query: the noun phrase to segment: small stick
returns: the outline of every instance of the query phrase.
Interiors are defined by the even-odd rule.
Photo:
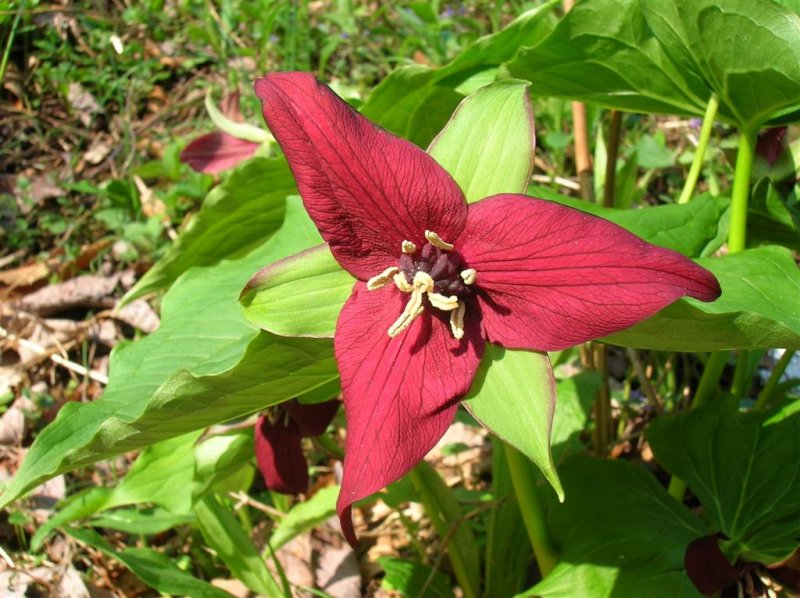
[[[38,344],[11,333],[4,328],[0,326],[0,335],[34,353],[41,356],[46,356],[55,363],[78,374],[89,378],[103,385],[107,385],[109,380],[107,376],[94,370],[90,370],[79,364],[69,360],[57,354],[49,354],[45,348]]]

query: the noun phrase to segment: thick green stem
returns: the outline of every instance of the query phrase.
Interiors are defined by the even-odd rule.
[[[540,500],[536,485],[536,479],[531,468],[531,464],[524,455],[508,444],[504,444],[505,453],[515,492],[518,499],[519,506],[538,565],[543,578],[556,567],[559,558],[557,550],[550,536],[546,521],[544,510]]]
[[[746,236],[747,216],[750,181],[755,151],[757,128],[742,129],[740,134],[732,193],[730,230],[728,240],[728,253],[735,253],[744,250],[746,245]]]
[[[710,354],[697,389],[692,402],[691,408],[694,409],[700,406],[709,400],[717,391],[719,387],[719,381],[729,356],[729,352],[723,351]],[[669,494],[678,500],[682,501],[686,488],[685,482],[674,475],[670,481],[668,490]]]
[[[770,403],[780,380],[795,353],[794,351],[786,350],[774,367],[764,387],[760,393],[753,408],[754,411],[760,411],[765,409]]]
[[[693,161],[680,197],[678,203],[683,204],[688,202],[692,196],[703,165],[705,161],[705,156],[717,111],[719,106],[719,99],[716,94],[712,94],[708,102],[698,142]]]

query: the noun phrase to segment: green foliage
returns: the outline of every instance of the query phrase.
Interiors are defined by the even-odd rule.
[[[800,30],[800,16],[768,0],[730,0],[722,6],[714,0],[690,0],[680,3],[655,3],[644,0],[598,0],[580,4],[561,21],[553,33],[540,44],[525,49],[507,66],[513,75],[534,81],[536,94],[573,98],[629,111],[702,115],[710,95],[715,92],[720,98],[720,117],[731,123],[748,128],[768,122],[793,122],[800,113],[800,49],[796,43]]]
[[[698,261],[716,275],[723,291],[722,296],[713,303],[702,303],[692,299],[682,299],[645,321],[608,338],[610,342],[626,346],[679,351],[700,351],[732,349],[782,347],[793,349],[800,348],[800,308],[798,301],[800,290],[800,273],[788,250],[778,247],[763,247],[748,250],[721,258],[707,258]]]
[[[559,470],[567,497],[565,503],[553,507],[550,517],[553,532],[561,549],[561,561],[551,574],[523,595],[549,597],[584,595],[593,596],[637,597],[655,591],[664,596],[700,596],[685,573],[683,565],[684,550],[690,541],[706,533],[706,527],[699,518],[666,493],[653,476],[634,464],[584,457],[572,457]]]
[[[649,427],[648,436],[656,456],[667,470],[685,480],[702,504],[714,531],[726,535],[720,546],[731,563],[741,559],[772,565],[784,562],[797,548],[800,530],[800,403],[796,402],[775,413],[739,413],[735,401],[719,397],[695,410],[656,420]]]

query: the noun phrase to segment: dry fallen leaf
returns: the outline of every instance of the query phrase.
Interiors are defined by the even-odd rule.
[[[119,310],[113,313],[114,318],[144,332],[149,333],[155,332],[160,323],[159,317],[147,301],[140,299],[127,304]]]
[[[78,82],[72,82],[69,86],[67,95],[67,99],[73,111],[77,113],[82,124],[87,127],[91,124],[93,115],[100,112],[100,106],[92,94],[84,89]]]
[[[117,276],[107,277],[91,275],[85,275],[63,282],[47,286],[24,297],[19,303],[20,309],[45,316],[75,308],[108,309],[113,307],[115,300],[111,297],[119,281]]]

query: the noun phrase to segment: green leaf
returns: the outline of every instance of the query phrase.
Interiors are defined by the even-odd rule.
[[[612,461],[576,456],[569,459],[559,471],[568,497],[562,505],[554,505],[550,517],[550,527],[561,547],[561,559],[555,569],[541,582],[526,592],[525,596],[557,597],[590,596],[594,597],[637,598],[650,595],[692,597],[701,596],[685,573],[683,562],[685,548],[691,540],[709,532],[702,521],[668,494],[655,478],[636,465],[621,461]]]
[[[392,557],[381,557],[376,561],[385,570],[385,576],[381,582],[381,587],[386,590],[395,591],[405,598],[415,598],[421,596],[426,596],[432,598],[453,598],[454,594],[446,575],[427,566],[414,561],[409,561]]]
[[[556,390],[557,399],[551,434],[551,448],[554,460],[558,463],[562,462],[568,455],[582,453],[586,447],[581,438],[585,430],[589,428],[592,406],[595,402],[600,384],[600,376],[595,372],[582,372],[569,378],[557,381]]]
[[[752,127],[771,119],[775,122],[797,120],[800,104],[800,19],[795,13],[769,0],[688,0],[679,3],[644,0],[594,0],[579,4],[565,16],[552,34],[540,44],[522,50],[508,66],[512,75],[534,81],[536,94],[582,100],[628,111],[702,115],[711,92],[720,96],[719,118],[736,125]]]
[[[290,336],[332,337],[339,312],[352,291],[355,279],[336,262],[326,243],[267,266],[253,277],[242,292],[241,300],[245,316],[254,325],[279,335]]]
[[[111,529],[134,535],[154,535],[159,534],[179,525],[193,523],[194,515],[177,515],[158,507],[149,507],[140,509],[132,508],[118,509],[104,513],[92,518],[89,523],[94,527]]]
[[[447,125],[432,142],[428,151],[459,183],[469,203],[499,193],[523,192],[527,186],[531,172],[535,147],[535,139],[533,115],[528,94],[529,83],[513,80],[506,80],[481,89],[462,102]]]
[[[195,431],[190,433],[163,441],[148,447],[141,453],[120,483],[116,485],[99,511],[119,506],[145,502],[159,505],[176,514],[187,514],[191,512],[192,505],[191,486],[195,462],[194,455],[194,445],[201,432]]]
[[[547,188],[539,186],[529,186],[528,194],[541,198],[555,201],[563,205],[598,216],[615,223],[651,243],[677,251],[691,257],[697,257],[711,253],[720,247],[727,233],[728,209],[730,201],[724,198],[716,198],[706,195],[697,197],[687,204],[672,204],[636,209],[623,209],[607,208],[558,194]]]
[[[691,299],[682,299],[636,326],[606,338],[611,343],[642,348],[676,351],[711,351],[732,349],[781,347],[791,349],[800,349],[800,273],[790,251],[779,247],[764,247],[747,250],[720,258],[707,258],[697,262],[713,272],[721,284],[722,296],[713,303],[704,303]]]
[[[99,550],[108,556],[118,560],[146,584],[164,594],[171,595],[183,595],[195,598],[231,598],[231,594],[213,586],[207,582],[196,578],[181,569],[165,555],[148,548],[128,548],[118,551],[113,548],[97,533],[92,530],[72,528],[67,530],[70,535],[77,540]]]
[[[331,343],[304,339],[281,339],[256,331],[244,319],[236,299],[247,279],[261,266],[321,242],[318,234],[297,198],[287,203],[287,220],[277,235],[241,259],[224,261],[213,267],[192,269],[179,278],[164,298],[161,326],[157,332],[137,341],[116,346],[111,356],[110,381],[101,399],[88,403],[70,403],[60,410],[58,418],[38,435],[19,471],[0,498],[0,508],[51,477],[92,462],[153,444],[227,419],[243,416],[330,381],[335,374]]]
[[[39,526],[31,539],[31,548],[32,552],[38,552],[51,532],[72,522],[89,517],[101,510],[111,492],[109,488],[93,487],[77,493],[69,498],[60,505],[58,511]]]
[[[718,398],[696,409],[653,421],[647,433],[656,457],[668,471],[684,480],[703,505],[704,512],[714,525],[714,531],[720,531],[728,537],[720,545],[732,563],[738,559],[772,565],[782,562],[797,549],[800,536],[800,403],[795,402],[777,413],[739,413],[735,399]]]
[[[332,516],[336,514],[336,503],[340,489],[339,486],[329,486],[318,491],[308,500],[298,503],[291,508],[275,529],[269,539],[270,548],[277,550],[299,534],[312,529]]]
[[[206,542],[229,568],[236,578],[240,580],[254,592],[260,595],[279,598],[285,595],[281,587],[273,578],[258,551],[245,531],[229,509],[220,504],[214,496],[206,496],[195,505],[195,513],[198,525]]]
[[[206,439],[195,448],[194,477],[192,483],[192,495],[196,500],[213,489],[222,493],[221,485],[227,491],[235,490],[227,485],[232,481],[239,481],[238,475],[243,469],[253,471],[252,459],[255,453],[252,428],[246,431],[215,435]]]
[[[469,393],[463,403],[472,415],[483,425],[507,443],[516,448],[537,465],[558,495],[563,499],[563,491],[550,452],[550,435],[556,400],[556,387],[548,356],[542,353],[510,350],[487,343],[481,363]]]
[[[466,598],[478,598],[480,585],[480,557],[474,535],[468,521],[464,517],[460,506],[453,492],[444,482],[438,473],[423,460],[408,474],[420,501],[424,505],[426,513],[441,539],[448,538],[447,548],[456,578]]]
[[[532,45],[542,39],[551,30],[555,20],[551,13],[553,8],[559,2],[551,1],[541,6],[527,11],[499,32],[479,39],[464,50],[449,64],[437,69],[431,69],[417,65],[396,69],[374,89],[361,111],[364,115],[392,132],[413,142],[424,148],[446,122],[463,97],[462,92],[452,91],[477,75],[489,71],[493,79],[498,66],[510,59],[521,45]]]
[[[294,181],[285,159],[254,158],[233,171],[226,181],[211,191],[206,198],[200,210],[183,230],[164,256],[150,269],[124,297],[125,302],[148,293],[168,288],[182,273],[194,266],[207,266],[215,264],[224,259],[240,256],[262,243],[281,226],[284,216],[287,196],[297,193]]]

